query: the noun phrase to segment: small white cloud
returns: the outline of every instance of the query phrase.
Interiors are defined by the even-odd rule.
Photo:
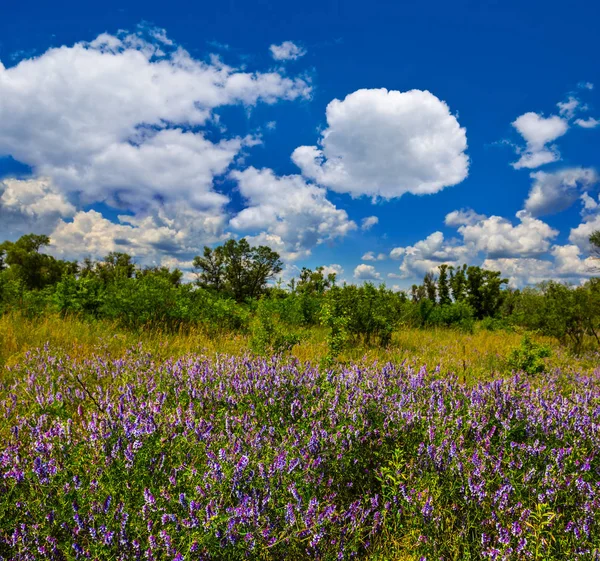
[[[334,99],[326,108],[327,127],[322,133],[318,146],[300,146],[292,153],[292,159],[300,168],[303,175],[332,190],[357,197],[362,195],[387,198],[401,197],[405,192],[420,195],[434,193],[463,181],[468,175],[469,160],[465,152],[467,147],[466,133],[447,104],[428,91],[414,90],[403,92],[383,89],[361,89],[350,94],[343,100]]]
[[[591,129],[596,127],[600,124],[600,120],[595,119],[595,118],[590,117],[586,119],[579,119],[575,120],[575,124],[582,128]]]
[[[406,248],[402,247],[396,247],[391,250],[390,254],[390,258],[394,259],[398,259],[402,258],[405,254],[406,252]]]
[[[307,51],[303,48],[290,41],[284,41],[281,45],[272,44],[269,48],[272,57],[276,60],[282,61],[291,60],[295,60],[305,55]]]
[[[361,230],[365,231],[371,229],[374,225],[378,224],[379,220],[377,216],[368,216],[370,217],[363,218],[361,224]]]
[[[580,89],[584,89],[593,90],[594,88],[594,84],[590,82],[584,82],[579,82],[578,86]]]
[[[343,275],[344,271],[343,267],[341,265],[337,264],[329,264],[331,265],[323,266],[323,274],[327,276],[327,275],[332,274],[336,274],[338,280],[340,276]]]
[[[574,115],[578,107],[580,107],[580,101],[576,98],[570,95],[567,100],[562,102],[557,103],[559,110],[559,114],[567,119],[571,119]]]
[[[597,201],[590,196],[586,191],[581,196],[581,200],[583,204],[583,208],[584,212],[593,212],[597,210],[600,205]]]
[[[380,280],[381,276],[379,272],[377,272],[374,266],[370,265],[360,264],[354,270],[354,278],[361,280]]]
[[[521,156],[518,161],[511,164],[515,169],[528,168],[532,169],[560,159],[560,154],[555,146],[548,144],[566,133],[568,129],[568,124],[567,120],[555,115],[546,118],[533,112],[528,112],[517,118],[511,125],[519,132],[526,142],[526,147],[517,151]]]
[[[387,257],[384,253],[380,253],[376,255],[374,252],[370,251],[363,255],[361,259],[364,261],[382,261],[386,259]]]
[[[456,227],[464,225],[472,225],[486,218],[486,216],[477,213],[471,209],[465,209],[461,210],[456,210],[451,212],[446,215],[445,220],[445,225],[452,227]]]
[[[558,213],[570,207],[580,197],[581,193],[598,183],[599,179],[597,172],[592,168],[568,168],[552,173],[548,173],[541,171],[532,173],[530,177],[534,180],[525,204],[525,209],[534,216],[540,216]]]

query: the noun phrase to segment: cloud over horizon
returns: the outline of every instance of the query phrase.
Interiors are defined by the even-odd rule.
[[[468,102],[448,87],[425,89],[424,82],[413,82],[424,89],[362,88],[356,76],[333,89],[327,64],[319,75],[319,56],[331,47],[341,48],[342,43],[320,44],[302,40],[265,43],[256,54],[244,53],[231,42],[218,48],[223,57],[184,48],[163,29],[142,24],[133,32],[101,33],[91,40],[29,51],[18,60],[3,56],[0,66],[0,234],[11,239],[32,231],[51,235],[51,252],[64,258],[101,257],[111,251],[127,251],[140,263],[187,267],[203,247],[235,237],[270,246],[284,258],[287,275],[328,262],[327,270],[341,275],[345,269],[356,282],[396,279],[412,283],[443,263],[504,267],[514,286],[554,277],[574,283],[591,275],[589,235],[600,228],[599,177],[595,160],[580,156],[568,143],[593,145],[599,130],[592,82],[582,81],[557,104],[502,120],[502,126],[520,136],[520,145],[507,141],[517,153],[517,161],[504,160],[502,180],[492,181],[499,168],[483,151],[483,138],[494,138],[478,120]],[[219,42],[203,41],[202,46],[215,47]]]

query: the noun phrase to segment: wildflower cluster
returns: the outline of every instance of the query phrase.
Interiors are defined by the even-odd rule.
[[[438,373],[403,365],[352,365],[332,371],[277,357],[267,359],[193,356],[159,362],[137,349],[118,361],[97,356],[83,363],[55,356],[45,349],[10,371],[0,386],[3,443],[0,452],[0,559],[116,559],[125,560],[362,558],[392,545],[417,559],[596,559],[600,538],[600,387],[598,378],[552,373],[534,381],[519,376],[470,388]]]

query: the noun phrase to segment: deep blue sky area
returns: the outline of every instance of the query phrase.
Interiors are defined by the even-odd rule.
[[[188,51],[193,58],[207,61],[210,53],[218,54],[229,66],[262,72],[284,67],[270,56],[269,45],[291,41],[305,49],[306,55],[285,62],[284,75],[311,80],[311,97],[252,107],[224,106],[213,109],[232,133],[241,136],[262,133],[262,144],[245,148],[244,160],[231,167],[271,168],[277,176],[301,173],[290,157],[298,146],[319,146],[320,132],[327,128],[326,105],[361,89],[426,90],[445,102],[467,134],[468,177],[431,195],[409,194],[374,199],[368,194],[352,196],[314,178],[305,177],[327,189],[327,198],[359,225],[341,237],[313,245],[302,258],[288,261],[296,267],[339,264],[348,280],[374,279],[404,286],[423,273],[424,265],[406,263],[405,272],[397,271],[401,261],[389,259],[392,248],[412,246],[438,230],[455,245],[466,243],[454,227],[445,226],[444,217],[451,211],[469,208],[482,215],[504,217],[517,226],[516,212],[524,208],[535,172],[556,173],[566,169],[596,169],[600,161],[600,127],[576,126],[575,119],[600,118],[600,65],[598,61],[598,27],[600,4],[591,0],[557,1],[418,1],[402,2],[306,1],[301,3],[241,1],[203,2],[76,2],[71,0],[58,2],[6,2],[0,12],[0,60],[8,71],[24,59],[43,56],[49,49],[92,40],[102,33],[115,34],[120,30],[134,31],[139,24],[164,29],[170,40]],[[537,167],[514,169],[510,164],[519,158],[514,145],[525,148],[525,140],[511,124],[521,115],[532,112],[544,118],[560,114],[557,105],[571,96],[579,101],[579,112],[570,117],[567,133],[546,143],[560,152],[560,158]],[[542,251],[511,249],[496,253],[487,246],[475,253],[480,261],[498,258],[551,260],[552,247],[572,245],[571,230],[590,217],[582,217],[579,201],[559,212],[535,216],[559,232]],[[44,165],[12,160],[17,151],[0,138],[0,177],[34,177]],[[218,178],[214,185],[231,199],[226,208],[230,218],[248,204],[238,191],[234,180]],[[114,209],[109,202],[97,200],[76,209],[83,212],[94,208],[114,223],[126,209]],[[530,282],[532,278],[524,261],[515,261],[517,282]],[[593,180],[583,187],[574,186],[597,200],[597,183]],[[368,230],[360,230],[361,219],[376,215],[380,221]],[[366,252],[384,253],[380,261],[360,261]],[[424,262],[446,259],[434,254],[422,256]],[[375,270],[355,271],[362,262]],[[580,270],[564,277],[577,280],[582,274]],[[289,213],[280,220],[292,225]],[[581,245],[579,257],[585,260],[585,248]],[[265,127],[271,121],[277,123],[272,131]],[[404,279],[387,279],[389,272]],[[0,131],[3,126],[0,100]],[[62,217],[67,224],[73,215]]]

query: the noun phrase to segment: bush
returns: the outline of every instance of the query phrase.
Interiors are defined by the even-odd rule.
[[[420,303],[420,312],[424,327],[426,326],[456,327],[467,332],[472,332],[474,324],[474,313],[472,308],[465,301],[459,301],[451,304],[441,305],[436,305],[427,299]]]
[[[251,348],[255,353],[263,355],[276,354],[282,354],[290,351],[294,346],[300,342],[300,338],[298,334],[294,333],[285,333],[279,324],[268,300],[264,298],[258,304],[256,316],[253,327],[250,343]]]
[[[543,372],[545,367],[545,363],[543,359],[549,357],[551,353],[550,349],[546,346],[538,344],[532,341],[527,334],[522,339],[520,347],[514,348],[509,357],[508,362],[509,367],[514,370],[523,371],[530,375],[537,374]]]

